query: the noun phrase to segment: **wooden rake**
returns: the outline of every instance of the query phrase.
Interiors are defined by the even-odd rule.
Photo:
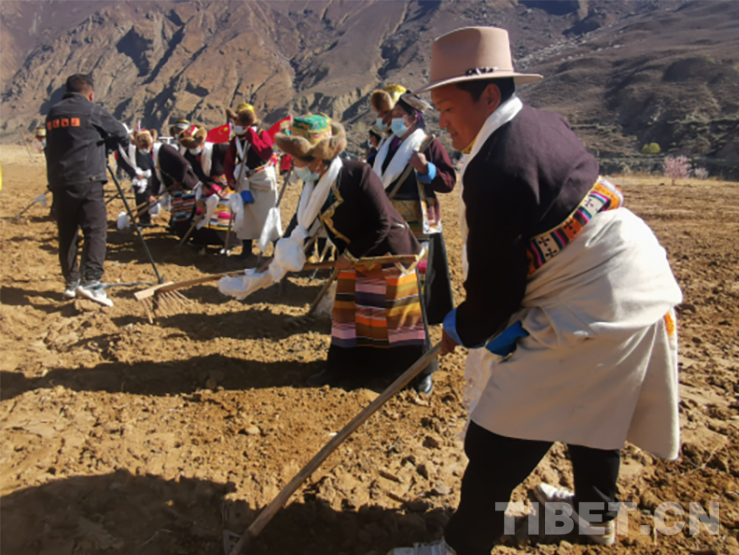
[[[178,282],[168,282],[150,287],[134,293],[134,297],[142,304],[149,322],[153,324],[156,315],[173,316],[194,303],[178,291],[194,286],[219,280],[223,277],[240,275],[245,270],[232,270]],[[306,264],[303,270],[310,270],[330,268],[334,268],[334,262],[317,264]]]

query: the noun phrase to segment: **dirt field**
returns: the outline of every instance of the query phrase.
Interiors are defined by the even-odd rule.
[[[303,313],[320,288],[320,282],[294,277],[281,296],[274,287],[241,302],[222,297],[212,284],[185,291],[197,305],[149,325],[130,288],[110,289],[115,308],[62,300],[55,227],[41,206],[34,206],[20,222],[12,217],[45,189],[45,165],[39,154],[32,164],[24,150],[2,146],[2,287],[1,296],[2,340],[0,424],[2,428],[1,547],[2,555],[61,555],[107,553],[222,555],[222,530],[240,532],[324,443],[382,390],[384,381],[354,390],[304,387],[305,379],[321,369],[329,343],[329,319],[320,318],[297,331],[286,325],[290,317]],[[660,185],[660,179],[617,179],[624,186],[627,206],[646,219],[666,246],[686,298],[680,312],[683,455],[678,462],[662,462],[630,446],[625,449],[620,485],[622,500],[636,503],[628,532],[612,550],[577,543],[574,537],[527,536],[524,529],[494,553],[579,554],[612,553],[739,553],[739,314],[739,186],[725,183]],[[259,537],[253,553],[382,555],[391,547],[439,537],[457,501],[465,460],[457,437],[467,418],[462,404],[463,354],[444,358],[430,398],[404,391],[361,428],[298,492]],[[641,534],[640,526],[653,524],[652,511],[663,501],[720,505],[720,527],[713,536],[702,527],[698,536]],[[177,281],[225,269],[217,255],[175,250],[162,218],[145,235],[166,279]],[[155,281],[136,236],[113,228],[121,203],[110,203],[106,282]],[[456,194],[444,199],[446,236],[457,294],[461,291]],[[555,448],[525,486],[542,479],[572,487],[570,467],[562,447]],[[298,191],[290,189],[282,219],[287,222],[295,207]],[[517,490],[516,499],[528,500],[526,487]]]

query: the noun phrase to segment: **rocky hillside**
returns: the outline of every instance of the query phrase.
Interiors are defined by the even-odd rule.
[[[535,106],[559,110],[571,120],[589,146],[605,158],[637,157],[643,143],[656,141],[664,151],[679,151],[735,166],[739,153],[739,58],[739,3],[730,1],[677,2],[670,0],[489,0],[485,2],[387,1],[338,2],[334,1],[126,1],[115,2],[63,0],[6,0],[0,6],[2,21],[2,140],[18,140],[18,130],[29,131],[40,121],[50,105],[60,99],[67,74],[90,71],[95,76],[97,97],[115,115],[128,123],[140,119],[146,127],[163,128],[171,117],[186,117],[212,126],[224,122],[223,109],[244,99],[254,104],[267,122],[275,121],[288,112],[323,111],[347,123],[355,150],[372,118],[367,94],[379,84],[393,82],[412,87],[425,81],[432,39],[448,30],[467,25],[497,25],[510,29],[518,68],[544,73],[545,81],[522,89],[521,95]]]

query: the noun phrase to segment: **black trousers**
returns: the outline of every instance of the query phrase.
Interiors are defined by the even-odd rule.
[[[134,190],[136,206],[139,206],[144,203],[148,203],[150,197],[152,196],[148,187],[144,191],[140,193],[135,189]],[[148,224],[151,223],[151,215],[149,211],[144,212],[144,210],[148,205],[148,204],[137,213],[141,215],[138,218],[140,223]],[[136,212],[135,207],[131,207],[133,212]]]
[[[100,280],[103,275],[103,268],[106,252],[107,224],[107,214],[101,182],[82,185],[70,186],[53,192],[57,215],[57,223],[59,235],[59,259],[63,276],[67,282],[78,280],[80,276],[78,264],[78,249],[77,245],[78,231],[82,230],[84,241],[82,252],[82,264],[84,281]]]
[[[431,235],[429,240],[422,242],[428,250],[428,255],[424,291],[424,299],[429,325],[441,324],[446,316],[454,307],[453,295],[444,238],[441,233]]]
[[[469,463],[462,480],[460,505],[445,528],[445,539],[458,555],[489,555],[495,543],[504,534],[504,511],[496,511],[495,503],[509,503],[512,491],[529,476],[552,446],[552,442],[517,439],[496,435],[471,421],[465,440],[465,450]],[[582,503],[600,503],[604,509],[598,511],[590,510],[591,520],[607,522],[616,518],[617,512],[608,505],[616,502],[620,455],[619,450],[604,450],[572,445],[568,445],[569,454],[572,462],[575,486],[575,509]],[[544,508],[540,506],[540,513],[544,513]]]

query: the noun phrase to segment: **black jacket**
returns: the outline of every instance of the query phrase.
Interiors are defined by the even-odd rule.
[[[151,175],[148,179],[148,185],[146,194],[153,196],[158,194],[160,186],[154,166],[152,155],[143,153],[136,149],[135,154],[135,161],[137,168],[143,172],[147,170],[151,170]],[[135,178],[136,174],[133,168],[122,158],[118,152],[118,162],[121,167],[131,179]]]
[[[320,212],[320,216],[331,239],[341,254],[346,251],[355,258],[389,255],[417,254],[421,251],[421,247],[406,223],[387,197],[382,183],[370,166],[362,162],[342,160],[343,165],[338,178]]]
[[[210,175],[205,175],[198,155],[194,155],[186,150],[183,156],[190,165],[193,171],[202,184],[208,189],[212,189],[214,184],[221,186],[225,186],[225,180],[216,179],[224,176],[225,172],[224,163],[229,146],[229,143],[217,143],[213,145],[213,150],[211,158],[211,164]]]
[[[520,307],[526,291],[529,265],[527,247],[531,238],[558,226],[570,216],[595,184],[599,173],[599,166],[595,158],[588,152],[564,119],[556,114],[524,106],[512,121],[502,126],[489,137],[478,153],[469,163],[465,172],[463,197],[466,207],[466,219],[469,230],[467,249],[469,268],[465,283],[466,299],[457,308],[456,323],[457,333],[465,346],[476,346],[498,333],[506,326],[510,318]]]
[[[63,96],[62,100],[51,108],[46,118],[47,140],[45,151],[47,163],[47,176],[50,190],[88,183],[107,183],[107,150],[114,150],[118,145],[127,146],[129,141],[125,127],[111,116],[106,109],[78,93],[68,93]]]

